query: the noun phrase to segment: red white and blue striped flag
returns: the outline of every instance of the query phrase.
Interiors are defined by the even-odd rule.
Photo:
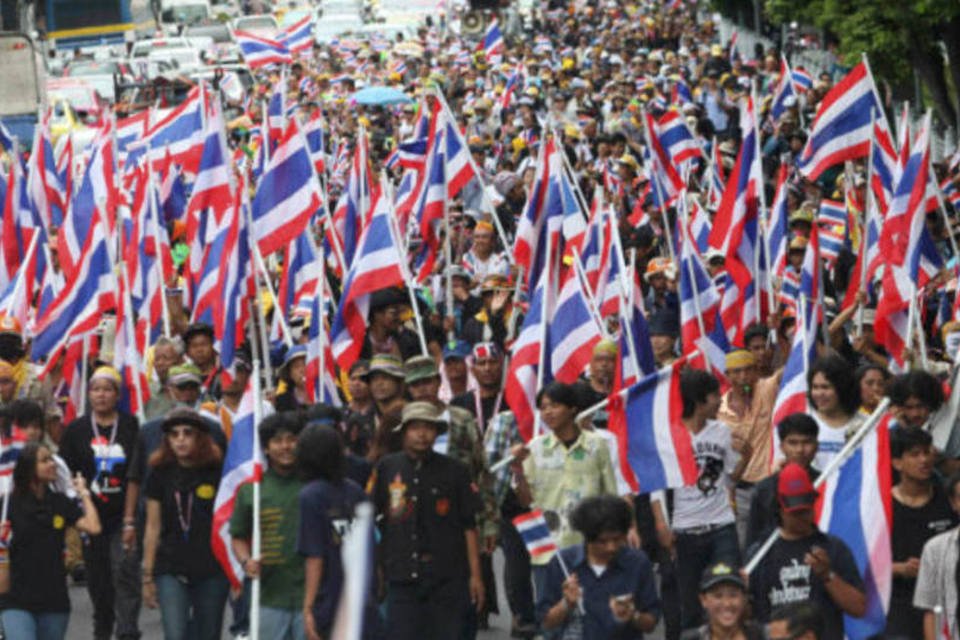
[[[520,534],[529,553],[532,558],[553,554],[557,551],[558,547],[551,533],[543,513],[539,508],[514,518],[513,523]]]

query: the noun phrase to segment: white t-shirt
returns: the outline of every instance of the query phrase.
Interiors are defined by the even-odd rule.
[[[739,454],[732,449],[730,427],[720,421],[710,420],[698,434],[692,435],[692,446],[699,470],[698,482],[694,486],[678,488],[674,492],[672,525],[675,530],[679,530],[706,525],[721,525],[733,523],[735,519],[728,492],[730,477],[739,460]]]
[[[863,424],[864,419],[862,415],[856,414],[848,421],[840,427],[833,427],[825,423],[817,411],[811,413],[819,427],[818,440],[818,451],[814,461],[814,466],[821,471],[825,469],[827,464],[839,453],[845,443],[848,430],[854,430]]]
[[[611,462],[613,467],[614,475],[616,481],[618,494],[622,496],[632,495],[632,490],[624,476],[620,465],[618,444],[616,436],[611,432],[605,429],[595,429],[591,431],[605,440],[609,449]]]

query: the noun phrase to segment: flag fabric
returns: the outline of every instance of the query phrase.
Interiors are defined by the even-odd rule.
[[[827,169],[842,162],[867,156],[872,132],[870,128],[871,119],[876,125],[887,129],[883,108],[876,91],[872,76],[866,62],[860,62],[838,83],[831,89],[820,103],[808,140],[798,162],[799,171],[808,181],[814,181]]]
[[[777,84],[774,90],[772,102],[770,108],[770,114],[774,121],[778,121],[786,110],[786,102],[788,98],[796,98],[796,90],[792,78],[792,74],[788,63],[785,56],[781,55],[779,76]]]
[[[292,309],[302,304],[312,308],[312,302],[306,305],[306,301],[312,298],[317,291],[319,278],[323,276],[318,259],[318,251],[308,233],[302,233],[285,247],[283,261],[283,269],[277,292],[276,310],[286,316],[291,314]]]
[[[244,571],[232,548],[229,524],[240,487],[244,484],[260,481],[264,465],[262,450],[260,445],[254,410],[254,389],[251,381],[247,386],[233,419],[232,433],[225,453],[221,477],[214,502],[211,543],[213,553],[234,588],[241,588],[243,581]]]
[[[245,327],[250,314],[248,303],[256,298],[252,279],[257,274],[252,274],[251,243],[246,210],[249,205],[245,191],[241,186],[241,193],[237,194],[231,215],[225,216],[227,225],[222,253],[215,255],[218,264],[216,286],[217,302],[213,311],[213,327],[225,384],[229,384],[234,376],[235,357],[238,348],[245,339]]]
[[[208,133],[206,126],[207,94],[202,85],[191,90],[186,100],[151,126],[142,142],[129,145],[126,164],[135,164],[135,158],[141,157],[145,151],[149,150],[149,158],[158,164],[169,154],[174,162],[181,167],[188,180],[192,182],[197,173]]]
[[[287,27],[282,35],[280,41],[290,53],[300,53],[312,49],[314,43],[313,32],[313,17],[310,14],[299,21]]]
[[[486,59],[489,62],[493,61],[495,57],[502,56],[505,46],[502,34],[495,16],[489,23],[483,38],[480,48],[483,52]]]
[[[347,370],[359,356],[366,332],[371,294],[375,291],[405,284],[404,267],[390,220],[391,212],[386,198],[383,198],[372,218],[359,243],[356,257],[345,278],[340,301],[331,330],[331,341],[333,354],[341,370]]]
[[[884,633],[892,588],[892,562],[891,543],[892,521],[892,478],[889,439],[889,412],[838,470],[825,481],[816,508],[816,516],[819,529],[841,539],[851,551],[858,570],[863,579],[867,603],[867,613],[859,619],[844,615],[844,635],[851,640],[865,640]]]
[[[544,347],[544,335],[549,319],[547,289],[550,269],[543,269],[533,294],[519,334],[512,347],[512,355],[507,373],[504,395],[516,418],[519,433],[524,441],[528,442],[534,435],[534,426],[536,410],[535,400],[538,389],[538,373],[542,359],[545,365],[550,363],[545,358],[541,358],[541,351]],[[544,385],[552,379],[549,373],[545,369],[542,380]]]
[[[655,128],[659,141],[673,165],[680,168],[702,159],[703,155],[702,149],[688,126],[680,111],[669,111],[655,122]]]
[[[791,71],[791,76],[794,88],[799,93],[803,93],[813,88],[813,80],[812,76],[808,71],[801,67],[797,67]]]
[[[520,535],[530,556],[534,558],[551,555],[557,551],[558,547],[547,524],[544,514],[539,508],[513,518],[512,522]]]
[[[624,415],[618,417],[627,427],[624,434],[627,457],[641,492],[648,492],[694,484],[698,477],[699,472],[693,449],[691,435],[681,421],[683,406],[679,385],[680,371],[687,362],[683,358],[643,378],[627,392],[621,411]]]
[[[322,403],[335,406],[341,406],[340,396],[337,389],[335,363],[327,329],[324,303],[320,291],[316,291],[311,300],[306,361],[306,386],[308,398],[311,403]],[[319,267],[322,263],[318,256],[315,266]]]
[[[823,199],[820,203],[819,211],[817,217],[817,221],[823,229],[838,226],[846,228],[848,219],[846,206],[844,202],[827,199]]]
[[[284,135],[271,155],[252,202],[253,235],[262,255],[266,256],[282,248],[305,231],[310,221],[322,204],[322,192],[312,162],[311,156],[295,118],[290,118]]]
[[[280,41],[263,37],[247,32],[238,30],[234,32],[235,39],[248,66],[252,69],[270,65],[285,64],[292,64],[292,57],[290,51],[284,43]]]
[[[781,274],[785,268],[788,250],[788,220],[789,214],[787,193],[788,189],[787,184],[790,168],[787,163],[782,163],[778,171],[777,184],[774,199],[768,214],[766,245],[770,259],[769,268],[775,274]]]
[[[575,268],[569,268],[556,300],[554,310],[551,314],[548,332],[548,346],[554,378],[560,382],[573,383],[580,377],[592,357],[593,349],[604,335],[591,309],[592,304],[584,291],[581,279]]]

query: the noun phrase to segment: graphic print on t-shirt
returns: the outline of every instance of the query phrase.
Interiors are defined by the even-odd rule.
[[[791,564],[780,568],[779,573],[780,585],[771,587],[769,594],[769,603],[771,608],[775,608],[780,605],[794,602],[805,601],[810,598],[811,588],[810,576],[812,568],[792,557]]]
[[[92,439],[90,443],[93,452],[96,475],[90,489],[95,493],[102,495],[120,493],[123,487],[122,468],[127,461],[122,446],[114,441],[113,445],[106,437],[98,436]]]
[[[710,441],[700,441],[695,443],[695,457],[699,470],[697,486],[704,496],[712,495],[723,486],[722,481],[724,471],[725,449],[716,442]]]

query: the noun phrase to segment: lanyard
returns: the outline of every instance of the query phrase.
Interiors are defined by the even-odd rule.
[[[193,491],[187,491],[187,504],[186,517],[184,517],[181,500],[181,491],[175,490],[174,495],[176,504],[178,520],[183,533],[184,541],[189,540],[189,534],[191,526],[193,501]]]
[[[480,390],[478,388],[474,393],[476,415],[477,417],[478,426],[483,434],[486,430],[486,423],[483,410],[483,405],[480,394]],[[498,413],[502,402],[503,393],[501,390],[497,395],[495,404],[492,412],[491,417]]]
[[[113,422],[111,429],[111,433],[106,451],[106,455],[101,457],[99,473],[101,474],[107,472],[107,458],[110,454],[112,447],[115,443],[118,430],[118,417],[116,417]],[[91,414],[91,420],[95,438],[99,438],[101,425],[96,422],[95,417]]]

